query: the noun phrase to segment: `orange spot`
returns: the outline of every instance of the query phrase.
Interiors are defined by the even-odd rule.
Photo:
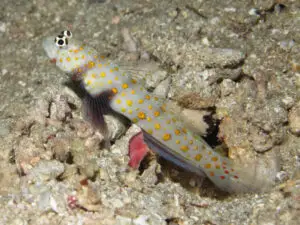
[[[211,160],[215,162],[218,161],[218,157],[212,157]]]
[[[59,60],[62,64],[63,60],[61,57]]]
[[[85,48],[81,47],[80,46],[79,51],[81,51]]]
[[[101,68],[102,66],[103,65],[99,63],[98,66],[98,68]]]
[[[176,122],[176,119],[174,118],[171,119],[173,120],[171,121]]]
[[[220,176],[220,179],[223,179],[221,180],[225,179],[225,176]]]
[[[188,131],[184,128],[182,128],[182,132],[186,134],[187,132]]]
[[[85,83],[88,85],[90,85],[92,82],[93,81],[89,80]]]
[[[167,120],[166,123],[169,124],[171,123],[171,120]]]
[[[126,108],[122,108],[121,110],[122,112],[126,112]]]
[[[101,72],[100,75],[102,77],[106,77],[106,73],[105,72]]]
[[[105,59],[105,56],[101,55],[103,56],[100,56],[101,59]]]
[[[74,53],[78,53],[79,51],[80,50],[76,49],[75,48]]]
[[[117,67],[114,68],[115,71],[119,71],[119,68]]]
[[[113,69],[110,69],[110,72],[113,73]]]
[[[115,94],[118,93],[118,89],[116,88],[112,88],[112,92]]]
[[[145,101],[143,99],[139,99],[138,102],[140,104],[141,104]]]
[[[193,147],[194,150],[198,150],[199,148],[197,145]]]
[[[158,101],[158,97],[154,97],[154,100],[157,101]]]
[[[135,117],[132,121],[134,122],[132,123],[137,123],[138,121],[137,117],[136,119]]]
[[[133,111],[131,109],[127,111],[129,112],[127,113],[132,114]]]
[[[92,77],[95,78],[96,78],[96,74],[92,74]]]
[[[133,90],[132,89],[131,94],[135,94],[135,90]]]
[[[84,59],[85,59],[85,55],[82,55],[81,58]]]
[[[139,111],[138,116],[140,119],[145,119],[146,117],[146,116],[144,112],[140,112]]]
[[[202,155],[200,154],[198,154],[194,157],[196,161],[200,161],[202,159]]]
[[[183,151],[186,152],[189,150],[188,146],[184,145],[179,148]]]
[[[166,110],[164,106],[161,106],[160,109],[164,112],[166,112]]]
[[[70,62],[72,60],[70,59],[72,58],[68,57],[67,56],[66,61]]]
[[[130,81],[134,84],[136,84],[138,82],[134,79],[133,79]]]
[[[176,135],[180,135],[181,132],[179,131],[181,130],[175,129],[175,131],[174,131]]]
[[[116,102],[117,104],[121,104],[122,101],[119,99],[117,99]]]
[[[128,88],[128,84],[124,83],[122,86],[123,89],[127,89]]]
[[[112,84],[112,80],[108,80],[108,84]]]
[[[176,144],[180,144],[180,140],[176,140],[175,144],[176,142]]]
[[[206,164],[203,166],[207,169],[210,169],[211,168],[211,164]]]
[[[127,93],[123,92],[121,94],[122,97],[126,96],[126,94]]]
[[[157,117],[161,114],[160,113],[159,111],[155,111],[154,114],[155,117]]]
[[[161,128],[160,124],[158,123],[154,125],[155,129],[157,129],[157,130]]]
[[[220,169],[220,165],[215,165],[216,170],[217,169]]]
[[[152,108],[152,105],[149,105],[148,108],[150,110],[152,110],[153,106]]]
[[[192,145],[194,143],[193,140],[190,140],[189,143],[190,144]]]
[[[171,138],[171,134],[167,133],[163,135],[163,140],[166,141],[170,140]]]
[[[128,100],[126,101],[127,105],[131,107],[133,103],[132,100]]]
[[[226,174],[229,174],[229,171],[228,170],[224,170],[225,175]]]
[[[151,117],[147,117],[147,121],[150,122],[152,121]]]
[[[150,100],[151,97],[149,95],[145,95],[145,99]]]
[[[214,172],[211,171],[210,174],[210,176],[214,176]]]

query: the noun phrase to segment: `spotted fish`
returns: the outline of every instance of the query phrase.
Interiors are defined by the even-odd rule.
[[[128,74],[120,72],[119,67],[99,56],[94,49],[74,39],[70,31],[64,31],[56,37],[47,37],[43,42],[43,46],[47,54],[56,64],[61,70],[74,76],[79,77],[82,86],[87,94],[84,100],[84,106],[87,116],[93,124],[100,128],[105,135],[107,131],[103,116],[107,111],[111,111],[121,114],[137,125],[142,129],[145,141],[149,147],[163,157],[188,170],[202,176],[205,175],[217,186],[221,189],[228,192],[237,192],[260,191],[271,184],[262,175],[256,174],[254,168],[244,168],[240,165],[212,150],[210,146],[200,137],[189,131],[176,115],[169,111],[163,101],[149,92],[140,84]]]

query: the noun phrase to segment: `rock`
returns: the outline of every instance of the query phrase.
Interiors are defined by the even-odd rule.
[[[58,161],[56,160],[49,160],[51,161],[46,160],[42,160],[38,162],[36,166],[31,169],[28,175],[28,179],[34,182],[39,182],[48,181],[54,179],[55,179],[64,172],[64,165]]]
[[[50,108],[50,118],[55,119],[59,121],[64,121],[66,118],[71,116],[71,109],[68,103],[68,99],[67,96],[63,95],[57,95],[53,100],[51,103]]]
[[[300,102],[298,102],[289,112],[288,117],[289,125],[291,132],[295,135],[299,136],[300,134]]]

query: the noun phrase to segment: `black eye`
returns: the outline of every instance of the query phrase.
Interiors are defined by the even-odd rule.
[[[58,47],[62,47],[68,45],[68,43],[67,38],[61,35],[59,35],[55,38],[55,42]]]
[[[66,31],[62,31],[61,34],[67,38],[72,38],[72,33],[68,30],[64,30]]]

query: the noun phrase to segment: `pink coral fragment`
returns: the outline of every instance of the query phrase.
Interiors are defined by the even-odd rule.
[[[130,160],[128,164],[131,167],[135,169],[137,169],[139,166],[141,162],[145,157],[149,150],[148,146],[145,144],[142,131],[141,133],[140,131],[139,133],[135,135],[130,139],[129,144],[129,154]]]

